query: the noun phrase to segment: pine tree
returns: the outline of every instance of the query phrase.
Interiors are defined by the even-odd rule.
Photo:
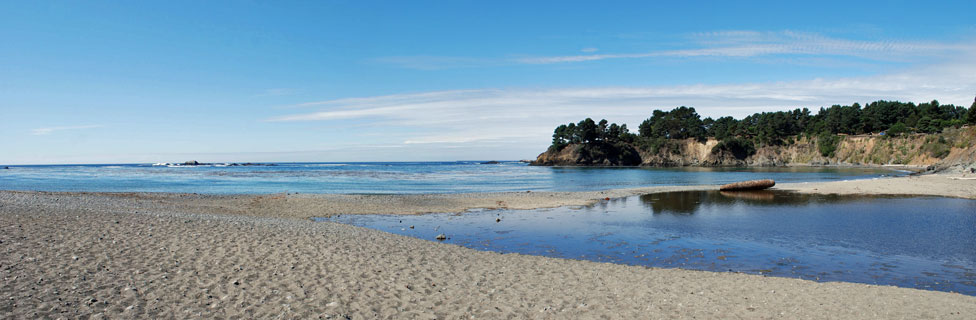
[[[969,109],[967,115],[967,122],[971,124],[976,124],[976,99],[974,99],[974,101],[972,105]]]

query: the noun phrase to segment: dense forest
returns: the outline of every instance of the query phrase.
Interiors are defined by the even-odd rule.
[[[943,105],[934,100],[927,103],[916,104],[893,101],[878,101],[862,106],[857,103],[845,106],[837,105],[821,109],[815,114],[807,108],[784,111],[756,113],[740,120],[727,116],[716,119],[710,118],[702,119],[695,109],[683,106],[668,111],[654,110],[651,116],[640,124],[637,133],[630,132],[626,125],[619,125],[603,120],[597,122],[589,118],[576,123],[561,125],[555,129],[550,149],[558,151],[571,144],[580,145],[580,152],[616,158],[636,157],[637,149],[656,153],[663,148],[668,148],[676,140],[693,138],[703,141],[710,137],[720,141],[713,149],[713,153],[727,151],[739,158],[744,158],[754,153],[758,146],[793,144],[800,137],[816,137],[821,153],[826,156],[832,153],[839,139],[838,134],[858,135],[863,134],[875,134],[887,136],[896,136],[915,133],[937,133],[948,127],[958,127],[968,124],[976,124],[976,99],[968,110],[963,106]]]

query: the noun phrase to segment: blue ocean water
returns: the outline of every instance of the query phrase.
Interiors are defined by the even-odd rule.
[[[976,295],[976,200],[930,197],[897,197],[810,195],[771,191],[728,193],[713,191],[694,191],[652,194],[604,201],[590,207],[528,210],[485,210],[454,214],[402,215],[344,215],[320,220],[351,224],[433,241],[438,234],[446,234],[446,242],[480,250],[537,255],[656,267],[759,274],[822,281],[839,281],[889,285]]]
[[[0,167],[0,190],[79,191],[106,192],[178,192],[216,194],[252,194],[290,192],[311,193],[383,194],[450,193],[523,191],[586,191],[664,185],[720,184],[749,179],[770,178],[780,183],[860,179],[905,173],[881,169],[847,168],[609,168],[539,167],[513,161],[489,164],[473,161],[453,162],[328,163],[275,163],[271,166],[155,166],[151,164],[75,165],[41,165]]]

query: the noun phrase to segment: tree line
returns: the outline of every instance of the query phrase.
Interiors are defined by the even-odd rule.
[[[702,119],[694,108],[682,106],[668,111],[654,110],[651,116],[640,124],[636,134],[630,132],[626,125],[619,125],[603,120],[596,122],[589,118],[576,123],[561,125],[555,129],[551,147],[557,151],[571,144],[587,146],[594,145],[602,147],[623,144],[635,144],[638,148],[653,152],[657,152],[673,140],[693,138],[704,142],[709,136],[721,141],[712,152],[729,151],[739,158],[753,154],[756,146],[792,144],[798,136],[819,137],[821,151],[825,156],[832,153],[831,145],[837,146],[837,134],[883,134],[887,136],[897,136],[912,133],[937,133],[948,127],[959,127],[966,124],[976,124],[976,99],[970,108],[948,104],[944,105],[935,100],[920,104],[880,100],[862,106],[858,103],[821,108],[816,114],[806,108],[783,111],[755,113],[740,120],[729,116]]]

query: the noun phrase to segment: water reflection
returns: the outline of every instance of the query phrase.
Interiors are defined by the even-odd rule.
[[[803,194],[778,190],[754,190],[750,191],[692,191],[670,192],[638,196],[643,205],[655,214],[666,214],[691,215],[699,211],[701,206],[730,206],[738,204],[757,206],[804,206],[812,204],[818,204],[854,202],[866,200],[865,196],[847,195],[836,195],[832,194],[824,195]],[[884,196],[872,196],[869,198],[880,199],[887,198]]]
[[[730,192],[704,191],[663,193],[605,201],[590,207],[517,211],[491,210],[454,215],[442,214],[411,216],[374,215],[364,216],[345,215],[329,220],[427,239],[443,232],[450,237],[449,242],[477,249],[650,266],[756,273],[824,281],[845,281],[881,284],[976,294],[976,201],[933,197],[876,197],[797,194],[777,191]]]

